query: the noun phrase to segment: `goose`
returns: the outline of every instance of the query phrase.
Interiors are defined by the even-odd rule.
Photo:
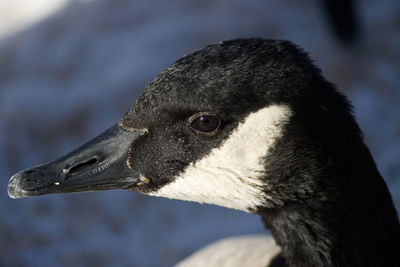
[[[353,116],[351,106],[347,98],[325,79],[303,50],[289,41],[251,38],[231,40],[209,45],[183,56],[155,78],[120,121],[94,139],[54,161],[16,173],[9,181],[8,194],[12,199],[46,194],[117,189],[126,189],[149,195],[217,205],[246,212],[259,214],[276,242],[274,253],[263,266],[361,266],[400,266],[400,227],[396,211],[388,189],[377,168]],[[248,247],[256,249],[265,241],[257,242],[253,240]],[[241,240],[233,239],[216,245],[220,247]]]

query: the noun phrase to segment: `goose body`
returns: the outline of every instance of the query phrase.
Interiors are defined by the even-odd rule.
[[[176,267],[200,267],[204,266],[213,267],[238,267],[245,266],[258,267],[273,266],[274,262],[278,262],[277,257],[280,253],[280,249],[272,238],[266,235],[245,235],[247,236],[230,237],[220,240],[208,245],[196,252],[177,264]]]
[[[281,250],[276,244],[272,237],[265,235],[244,235],[246,236],[229,237],[212,243],[197,251],[177,264],[176,267],[199,267],[203,266],[214,267],[239,267],[243,266],[262,267],[269,266],[273,267],[276,264],[281,265],[279,257]]]
[[[353,117],[348,100],[330,83],[326,81],[304,52],[291,42],[253,38],[233,40],[207,46],[181,58],[154,79],[146,88],[141,96],[118,123],[88,143],[53,162],[17,173],[10,179],[8,193],[13,198],[46,194],[122,188],[150,195],[213,204],[259,214],[276,241],[277,247],[273,247],[274,256],[269,259],[270,265],[299,266],[400,266],[400,229],[397,214],[386,185],[378,171]]]

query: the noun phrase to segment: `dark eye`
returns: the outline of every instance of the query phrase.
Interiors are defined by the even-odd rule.
[[[197,114],[189,118],[188,124],[190,129],[196,133],[200,134],[211,135],[215,134],[218,129],[220,125],[220,121],[216,115],[210,114],[205,114],[207,113],[203,114]]]

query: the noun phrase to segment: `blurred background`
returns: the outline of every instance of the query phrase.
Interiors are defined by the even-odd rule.
[[[321,0],[201,0],[164,1],[160,0],[0,0],[0,266],[169,266],[210,242],[228,236],[253,233],[266,233],[260,219],[253,215],[218,207],[149,197],[122,190],[64,195],[54,195],[16,200],[7,197],[7,183],[12,174],[22,169],[54,159],[93,137],[116,122],[128,110],[147,83],[182,55],[207,44],[239,37],[258,37],[288,39],[302,46],[322,69],[325,77],[336,84],[353,102],[356,116],[379,167],[389,186],[398,210],[400,204],[400,0],[360,0],[355,2],[355,14],[358,19],[356,37],[350,38],[334,30]],[[351,29],[346,23],[344,29]]]

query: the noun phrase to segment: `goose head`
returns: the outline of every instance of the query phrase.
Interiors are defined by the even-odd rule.
[[[279,175],[273,162],[279,160],[287,166],[278,172],[287,172],[289,160],[293,163],[305,157],[311,148],[302,146],[308,142],[316,146],[317,141],[307,126],[307,121],[323,120],[334,116],[337,109],[348,108],[345,99],[324,81],[303,52],[289,42],[250,39],[230,41],[208,46],[185,56],[173,64],[151,82],[137,101],[118,123],[93,140],[56,161],[21,172],[13,176],[9,184],[9,195],[14,198],[54,193],[122,188],[153,195],[214,204],[247,211],[254,211],[260,206],[282,204],[284,193],[274,186]],[[321,90],[322,82],[332,90]],[[274,192],[280,192],[281,197],[277,198]],[[331,99],[323,96],[331,92]],[[292,187],[291,192],[300,190]]]
[[[359,141],[359,131],[349,111],[349,105],[344,97],[322,78],[319,71],[302,51],[290,42],[258,39],[240,39],[207,46],[181,58],[159,75],[149,84],[136,102],[118,123],[93,140],[55,161],[17,173],[9,182],[9,195],[14,198],[54,193],[122,188],[153,195],[214,204],[247,211],[256,211],[260,207],[282,205],[293,197],[310,197],[317,188],[316,183],[330,183],[318,179],[329,160],[336,161],[332,144],[339,145],[350,140]]]
[[[285,41],[257,39],[237,39],[207,46],[181,58],[156,77],[147,87],[128,112],[112,127],[88,143],[55,161],[17,173],[10,180],[8,190],[10,197],[17,198],[47,194],[122,188],[150,195],[218,205],[239,210],[261,214],[267,226],[271,229],[287,260],[299,265],[300,254],[304,263],[324,264],[336,256],[334,246],[343,241],[354,252],[353,241],[389,221],[388,228],[398,229],[398,220],[388,191],[363,140],[358,126],[353,117],[349,102],[331,83],[327,82],[305,53],[292,43]],[[358,224],[348,224],[348,219],[356,221],[371,214],[380,214],[372,219],[366,230]],[[347,234],[347,230],[354,231],[354,237]],[[324,235],[326,239],[317,239],[319,234]],[[342,256],[341,259],[347,259],[352,255]]]

